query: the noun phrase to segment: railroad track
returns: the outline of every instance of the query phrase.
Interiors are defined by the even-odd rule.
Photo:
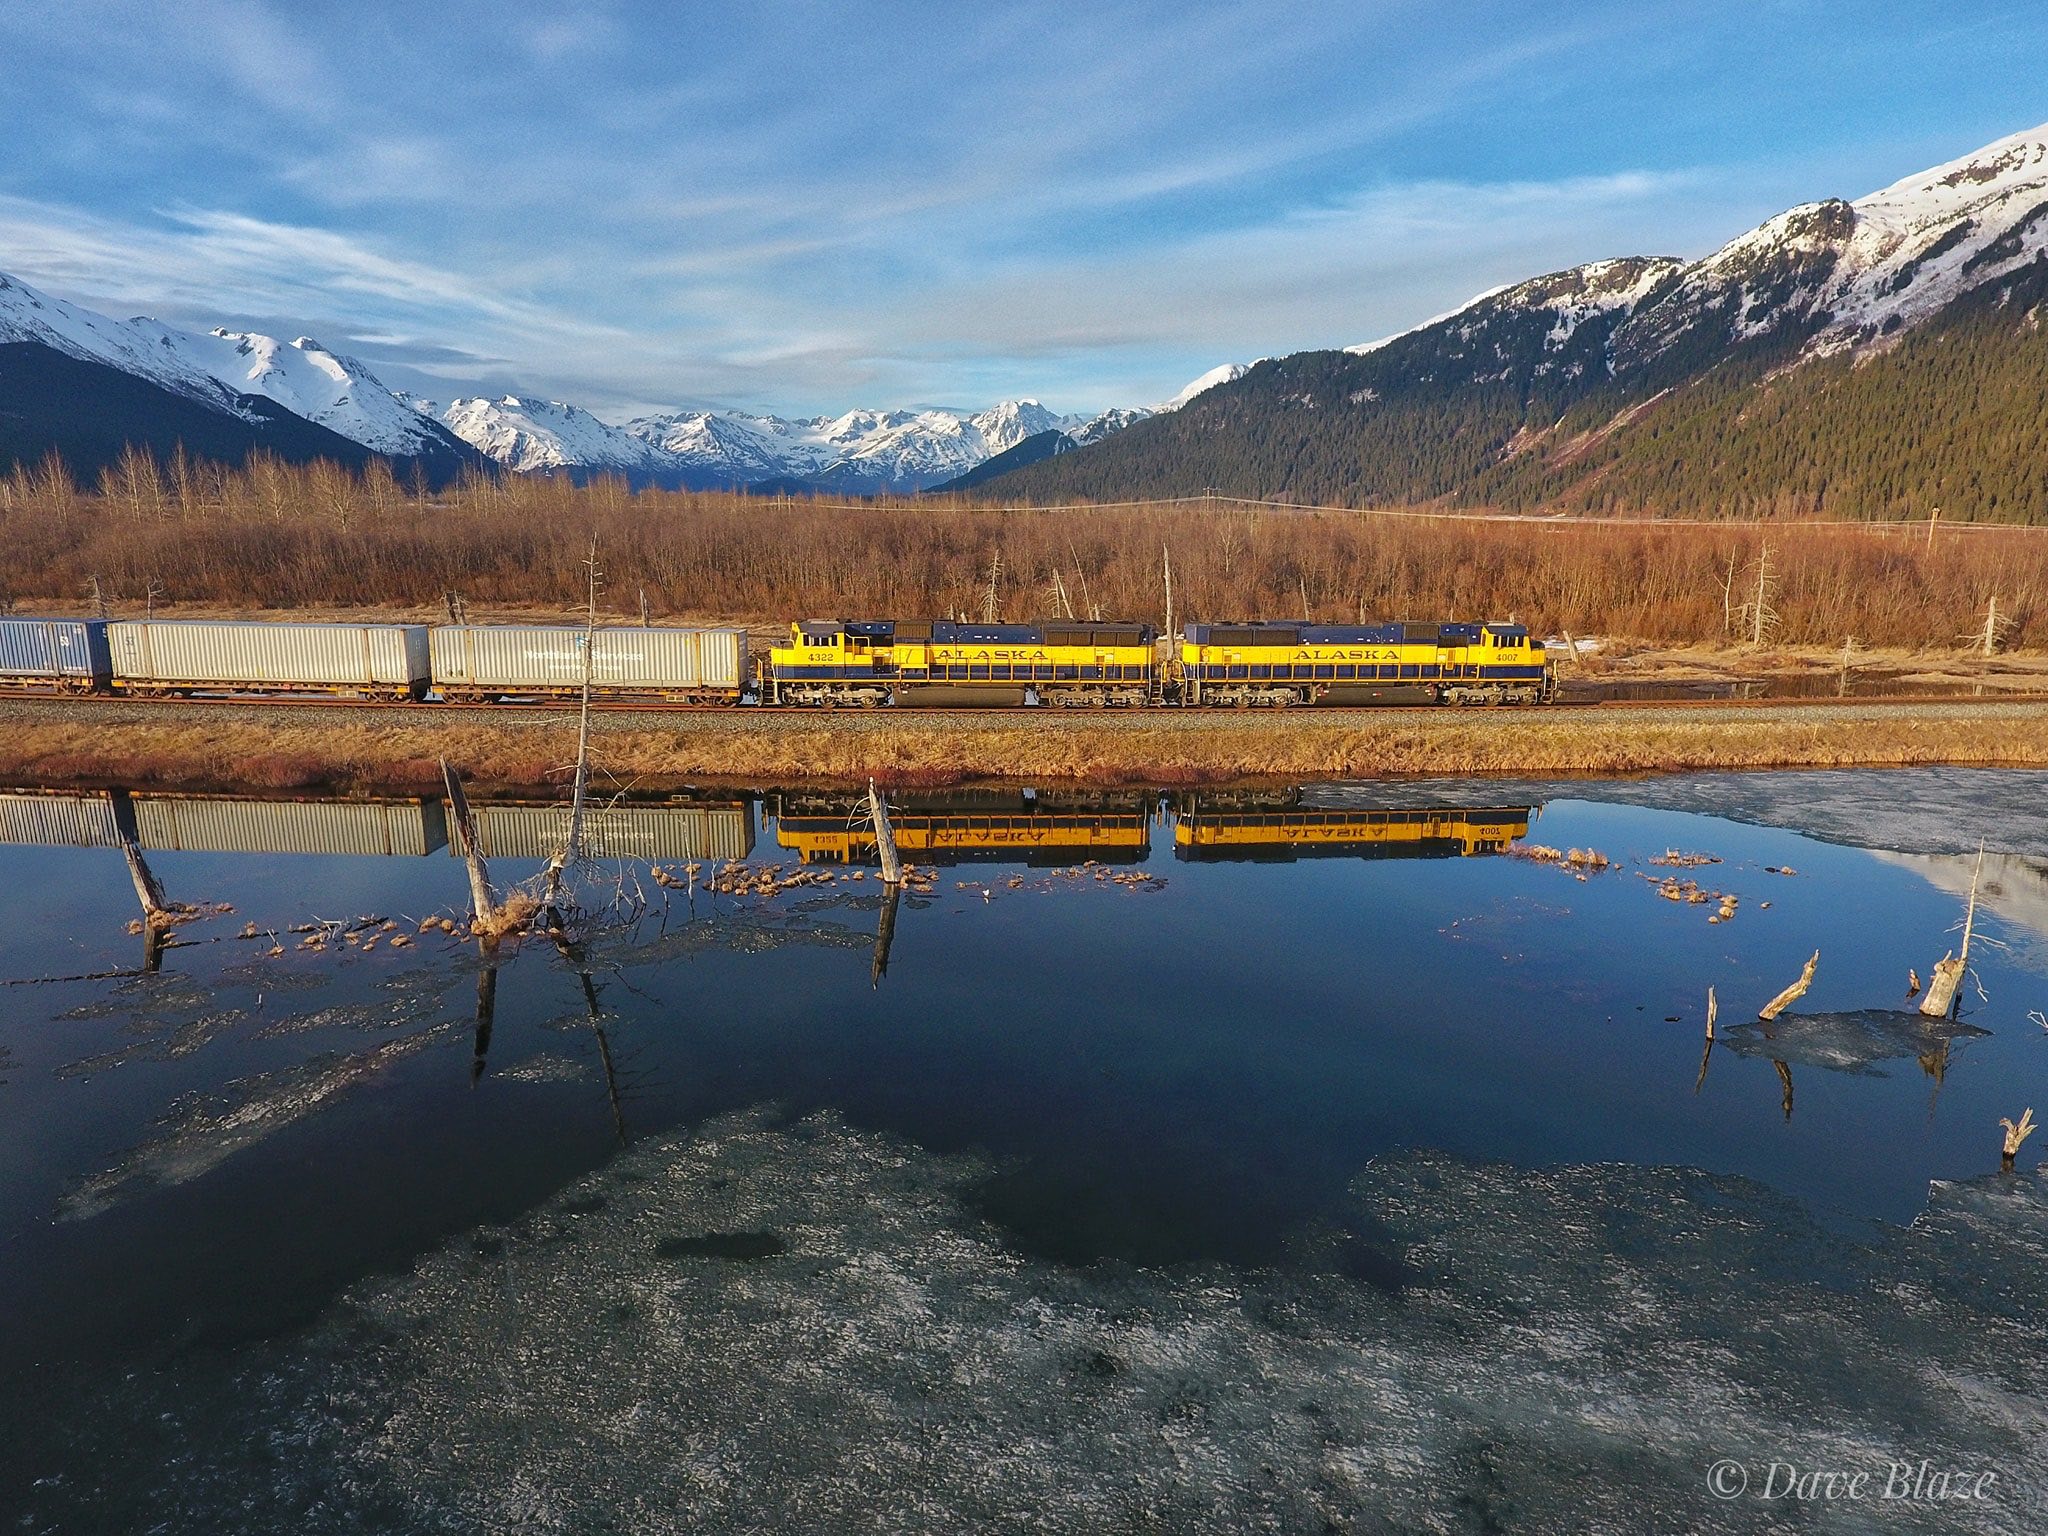
[[[1911,693],[1687,699],[1602,698],[1561,700],[1541,706],[1331,705],[1247,709],[1195,708],[1184,713],[1222,718],[1373,718],[1406,715],[1444,717],[1549,714],[1572,710],[1627,709],[1686,711],[1846,708],[1871,705],[2048,703],[2048,692],[2000,692],[1975,693]],[[367,699],[335,695],[87,695],[0,688],[0,701],[60,705],[126,705],[153,709],[274,707],[302,711],[327,709],[376,710],[475,717],[576,713],[579,704],[572,700],[542,700],[493,703]],[[970,718],[990,716],[1025,716],[1072,720],[1137,719],[1160,713],[1182,713],[1173,707],[1080,709],[1033,705],[983,706],[898,706],[834,709],[803,705],[696,703],[656,700],[593,700],[592,713],[802,717],[824,720],[847,718]]]

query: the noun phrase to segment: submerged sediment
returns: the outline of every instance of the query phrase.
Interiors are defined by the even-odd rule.
[[[37,1482],[22,1513],[49,1529],[79,1510],[168,1532],[214,1530],[227,1509],[242,1529],[792,1530],[1529,1529],[1749,1531],[1772,1512],[1756,1497],[1769,1464],[1885,1475],[1897,1462],[1994,1477],[1980,1502],[1887,1504],[1887,1530],[2013,1530],[2040,1524],[2048,1482],[2048,1422],[2034,1374],[2048,1351],[2048,1196],[2039,1173],[1938,1186],[1913,1226],[1834,1235],[1761,1186],[1691,1171],[1606,1165],[1520,1169],[1419,1152],[1373,1164],[1353,1181],[1353,1214],[1301,1232],[1286,1260],[1266,1268],[1059,1266],[1018,1251],[974,1214],[972,1189],[988,1169],[821,1115],[792,1126],[751,1112],[635,1149],[514,1224],[463,1234],[401,1276],[363,1282],[301,1336],[83,1388],[12,1451],[95,1468],[94,1486]],[[1747,1495],[1719,1497],[1708,1470],[1730,1460],[1756,1479]]]

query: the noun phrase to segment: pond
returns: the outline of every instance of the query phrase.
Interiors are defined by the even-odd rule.
[[[246,1530],[1049,1528],[1755,1529],[1768,1517],[1897,1529],[2024,1529],[2048,1501],[2048,1209],[2034,1141],[2002,1172],[1999,1120],[2048,1101],[2048,804],[2039,774],[1933,770],[1174,791],[981,789],[896,797],[894,825],[917,885],[889,896],[851,802],[821,792],[725,791],[604,807],[576,877],[587,943],[478,945],[422,921],[462,915],[468,890],[452,816],[438,800],[270,801],[141,793],[0,794],[0,1194],[0,1506],[34,1529]],[[1774,1502],[1769,1466],[1862,1471],[1927,1460],[1917,1492],[1877,1507]],[[477,838],[500,890],[533,877],[563,831],[558,806],[480,805]],[[1957,944],[1975,878],[1972,968],[1956,1018],[1923,1018],[1907,985]],[[130,837],[171,899],[205,907],[151,954],[120,843]],[[1755,1016],[1819,952],[1811,989],[1770,1025]],[[1932,1496],[1941,1471],[1993,1481],[1963,1502]],[[1708,1478],[1723,1459],[1756,1481],[1729,1499]]]

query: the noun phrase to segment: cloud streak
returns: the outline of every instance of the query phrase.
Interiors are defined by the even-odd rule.
[[[2037,118],[2048,18],[2009,12],[1990,59],[1967,31],[1903,5],[1854,27],[1795,6],[1592,0],[1558,14],[1504,0],[1304,2],[1281,12],[1199,0],[983,8],[764,6],[679,13],[620,4],[504,6],[491,24],[386,0],[323,9],[227,0],[28,0],[0,11],[0,267],[57,292],[188,323],[226,322],[352,338],[407,388],[524,388],[619,414],[687,401],[806,412],[849,405],[1038,394],[1070,409],[1158,398],[1218,361],[1384,334],[1493,284],[1598,255],[1701,250],[1790,202],[1829,191],[1857,192]]]

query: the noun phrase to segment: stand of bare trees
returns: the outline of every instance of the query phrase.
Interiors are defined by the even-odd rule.
[[[594,538],[631,618],[780,620],[795,616],[1037,615],[1077,592],[1083,612],[1151,618],[1164,612],[1162,549],[1169,547],[1176,618],[1307,617],[1320,622],[1513,615],[1539,631],[1621,635],[1670,642],[1767,639],[1780,644],[1952,647],[1997,594],[1992,640],[2006,649],[2041,645],[2048,631],[2048,531],[1940,525],[1940,530],[1797,524],[1702,526],[1389,519],[1364,513],[1212,505],[1016,510],[925,500],[850,505],[629,489],[620,482],[477,476],[438,494],[396,482],[381,464],[358,476],[328,463],[295,468],[261,454],[239,469],[130,453],[83,489],[53,460],[0,476],[0,600],[18,610],[87,611],[95,578],[112,612],[369,608],[443,618],[457,595],[468,610],[580,611],[584,560]]]

